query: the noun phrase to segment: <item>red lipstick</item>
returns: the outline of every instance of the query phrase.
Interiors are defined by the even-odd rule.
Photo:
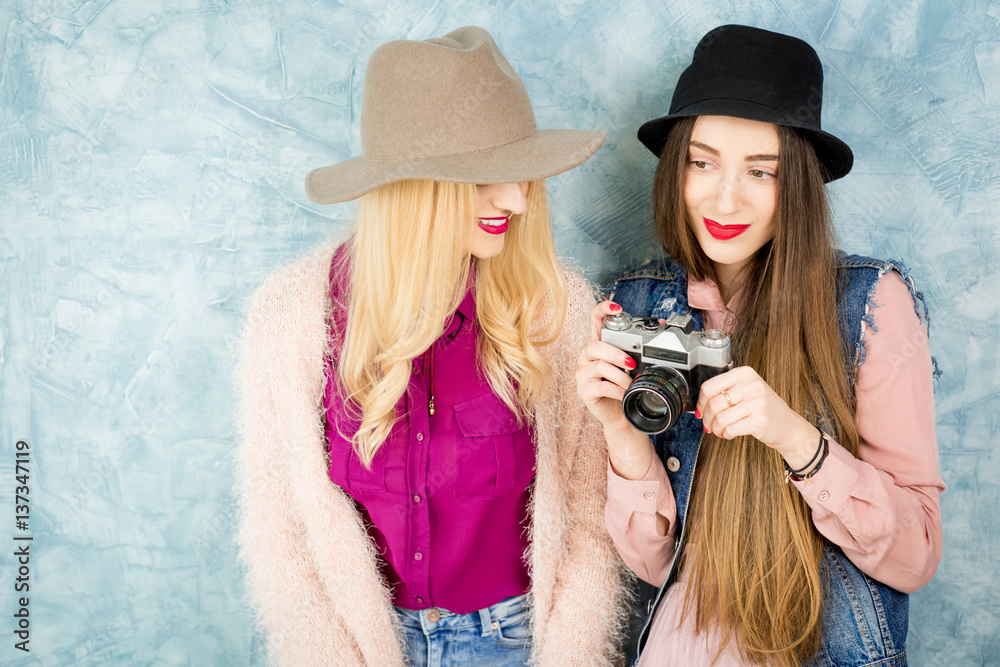
[[[728,240],[738,236],[750,228],[750,225],[722,225],[708,218],[703,218],[704,225],[714,239],[721,240]]]
[[[482,217],[478,218],[478,224],[479,228],[488,233],[496,235],[502,234],[508,230],[509,224],[509,216],[501,216],[499,217]],[[504,221],[501,223],[493,221]]]

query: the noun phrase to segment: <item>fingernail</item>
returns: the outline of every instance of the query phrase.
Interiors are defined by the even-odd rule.
[[[706,425],[703,424],[703,426],[705,433],[710,433],[710,432]]]
[[[694,413],[697,419],[701,419],[701,414],[699,409],[698,411],[697,407]]]
[[[633,369],[637,366],[635,360],[630,357],[628,357],[625,361],[625,366],[631,369]]]
[[[609,306],[609,309],[614,312],[617,312],[621,310],[621,306],[617,304],[612,302]]]

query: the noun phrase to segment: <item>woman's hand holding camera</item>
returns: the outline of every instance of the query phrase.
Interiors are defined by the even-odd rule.
[[[746,435],[750,435],[779,452],[794,470],[808,464],[815,454],[817,429],[803,417],[791,409],[752,368],[744,366],[736,368],[708,380],[702,384],[695,415],[703,420],[705,432],[727,440]]]
[[[705,381],[701,386],[695,416],[703,420],[705,432],[729,440],[749,434],[779,452],[793,469],[807,465],[814,456],[816,449],[816,428],[788,406],[752,368],[744,366],[736,368]],[[600,333],[604,317],[621,312],[621,307],[610,301],[602,301],[591,310],[592,339],[582,351],[576,376],[578,394],[590,411],[603,425],[612,466],[617,474],[628,479],[638,479],[646,475],[653,453],[649,437],[632,426],[622,410],[622,398],[633,380],[627,371],[635,367],[635,361],[619,348],[600,340]]]
[[[626,371],[635,368],[635,362],[624,351],[600,340],[599,335],[604,317],[621,311],[621,307],[610,301],[602,301],[591,310],[592,328],[592,339],[585,347],[580,356],[576,377],[578,394],[592,414],[602,423],[608,444],[611,464],[617,474],[627,479],[640,479],[646,474],[653,456],[653,450],[649,437],[634,428],[627,420],[620,405],[625,391],[633,380]]]

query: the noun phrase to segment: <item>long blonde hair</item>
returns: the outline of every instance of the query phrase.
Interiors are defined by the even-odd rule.
[[[691,495],[687,529],[692,535],[680,561],[689,587],[685,615],[693,613],[699,633],[716,624],[721,633],[720,654],[734,637],[751,663],[793,667],[808,661],[819,649],[825,585],[820,570],[824,542],[811,521],[810,510],[794,486],[784,483],[781,454],[748,435],[727,442],[705,435]],[[744,305],[732,338],[735,363],[753,367],[790,408],[816,423],[856,456],[859,439],[837,320],[832,222],[826,200],[822,171],[811,144],[795,130],[777,126],[780,143],[775,238],[758,252],[738,279],[733,294],[742,287]],[[663,150],[655,179],[654,202],[657,233],[665,250],[679,262],[693,279],[715,278],[713,266],[701,250],[687,223],[683,194],[689,143],[695,119],[690,117],[675,124]]]
[[[566,289],[550,232],[547,198],[543,180],[530,183],[525,214],[512,216],[503,249],[497,256],[483,260],[472,257],[466,247],[478,209],[475,185],[407,180],[383,186],[363,196],[348,253],[350,263],[347,325],[336,368],[346,402],[361,423],[351,440],[357,455],[368,467],[399,417],[395,409],[409,382],[413,361],[443,334],[446,320],[456,309],[467,290],[471,269],[474,273],[478,369],[501,400],[526,424],[547,384],[548,367],[535,347],[552,342],[561,332],[565,314]],[[550,311],[552,315],[543,322],[538,317]]]

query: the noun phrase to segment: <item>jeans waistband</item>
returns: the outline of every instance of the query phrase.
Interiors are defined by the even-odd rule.
[[[521,612],[527,610],[527,595],[523,594],[505,599],[489,607],[465,614],[457,614],[439,607],[421,610],[412,610],[398,607],[394,608],[398,618],[402,624],[420,628],[429,631],[446,628],[451,629],[467,628],[477,625],[481,627],[483,636],[489,636],[493,631],[493,622],[500,622],[508,617]]]

